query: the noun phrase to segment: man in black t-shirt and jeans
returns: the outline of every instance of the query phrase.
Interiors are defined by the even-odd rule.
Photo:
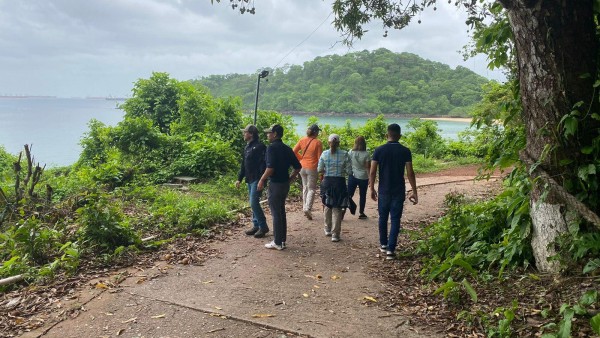
[[[380,251],[386,253],[386,260],[394,260],[398,237],[400,230],[400,221],[402,214],[404,201],[406,197],[404,174],[405,168],[412,191],[408,198],[414,204],[418,203],[416,180],[412,165],[412,155],[410,150],[398,142],[401,136],[401,129],[399,125],[394,123],[389,125],[387,129],[387,143],[375,149],[372,158],[369,181],[369,186],[371,190],[371,197],[374,201],[378,201]],[[379,178],[378,193],[374,188],[374,183],[378,172]],[[388,217],[391,224],[388,237]]]
[[[285,130],[278,124],[274,124],[269,128],[264,130],[270,143],[266,153],[266,169],[259,182],[257,189],[262,190],[267,179],[269,179],[268,201],[272,216],[273,222],[273,230],[274,240],[264,246],[270,249],[284,250],[285,246],[287,234],[287,223],[285,207],[285,201],[289,192],[291,182],[297,177],[301,167],[300,163],[290,147],[283,143],[281,139]],[[289,167],[294,167],[293,173],[289,174]]]

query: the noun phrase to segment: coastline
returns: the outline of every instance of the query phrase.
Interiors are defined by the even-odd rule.
[[[464,122],[468,123],[472,122],[472,118],[451,117],[422,117],[419,119],[426,120],[442,121],[451,122]]]
[[[332,112],[322,113],[307,112],[291,111],[284,111],[280,114],[287,115],[314,116],[319,117],[319,116],[336,117],[349,117],[347,118],[355,117],[374,118],[380,115],[383,115],[385,119],[393,119],[397,118],[408,119],[418,118],[424,120],[431,120],[438,121],[453,122],[470,123],[472,120],[472,118],[466,117],[451,117],[447,116],[433,117],[425,117],[421,115],[415,114],[387,114],[365,113],[359,113],[349,114]]]

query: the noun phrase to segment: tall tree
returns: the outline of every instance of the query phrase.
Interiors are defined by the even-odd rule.
[[[498,0],[506,11],[513,35],[524,121],[526,125],[526,148],[521,154],[522,160],[529,165],[532,178],[537,182],[532,192],[530,205],[533,224],[533,238],[532,243],[538,268],[542,270],[553,270],[558,267],[547,260],[554,252],[551,245],[557,236],[567,230],[569,211],[574,211],[600,228],[598,200],[592,194],[598,194],[596,177],[595,188],[582,184],[582,169],[588,175],[600,168],[598,157],[600,117],[597,113],[597,99],[594,100],[599,59],[594,6],[595,2],[591,0]],[[422,1],[364,0],[336,0],[333,6],[336,17],[335,26],[345,33],[348,41],[363,36],[363,24],[375,19],[381,19],[385,29],[400,29],[408,25],[414,16],[429,6],[436,6],[437,0]],[[455,4],[466,8],[470,15],[469,22],[474,23],[482,20],[491,2],[464,0],[457,0]]]
[[[597,172],[600,172],[600,117],[596,95],[599,56],[597,29],[597,0],[497,0],[500,5],[505,9],[514,38],[514,48],[526,133],[526,148],[521,153],[521,159],[529,166],[532,180],[537,183],[532,192],[530,205],[533,224],[533,245],[537,267],[542,270],[554,270],[558,267],[547,260],[553,253],[551,245],[559,234],[565,232],[573,211],[590,223],[600,228],[600,204]],[[380,20],[386,33],[388,29],[401,29],[407,26],[413,18],[426,8],[437,6],[438,0],[334,0],[333,7],[335,27],[343,33],[348,43],[361,38],[366,31],[362,26],[374,20]],[[497,2],[482,0],[454,0],[455,5],[465,8],[469,15],[468,23],[472,24],[483,20],[488,9]],[[229,0],[242,7],[253,7],[254,1],[242,0]]]

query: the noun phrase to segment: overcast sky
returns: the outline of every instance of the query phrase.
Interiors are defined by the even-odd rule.
[[[187,80],[213,74],[253,73],[262,68],[304,63],[320,56],[375,49],[383,47],[395,52],[410,52],[430,60],[444,63],[454,67],[461,65],[491,79],[503,80],[501,73],[486,70],[486,58],[482,56],[464,62],[458,51],[469,42],[464,12],[442,1],[435,13],[431,10],[421,16],[421,25],[415,21],[402,31],[391,31],[386,39],[379,24],[373,25],[368,33],[350,49],[340,43],[340,34],[332,27],[331,0],[256,0],[256,15],[241,14],[229,6],[229,0],[213,4],[208,0],[0,0],[0,95],[50,95],[63,97],[112,96],[129,96],[134,82],[140,78],[148,78],[153,71],[166,72],[178,80]]]

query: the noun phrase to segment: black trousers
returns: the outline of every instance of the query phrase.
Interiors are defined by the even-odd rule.
[[[287,232],[287,223],[285,207],[285,203],[289,192],[290,186],[289,182],[270,182],[268,190],[269,192],[268,202],[272,216],[274,241],[276,245],[280,245],[284,242],[286,242]]]

